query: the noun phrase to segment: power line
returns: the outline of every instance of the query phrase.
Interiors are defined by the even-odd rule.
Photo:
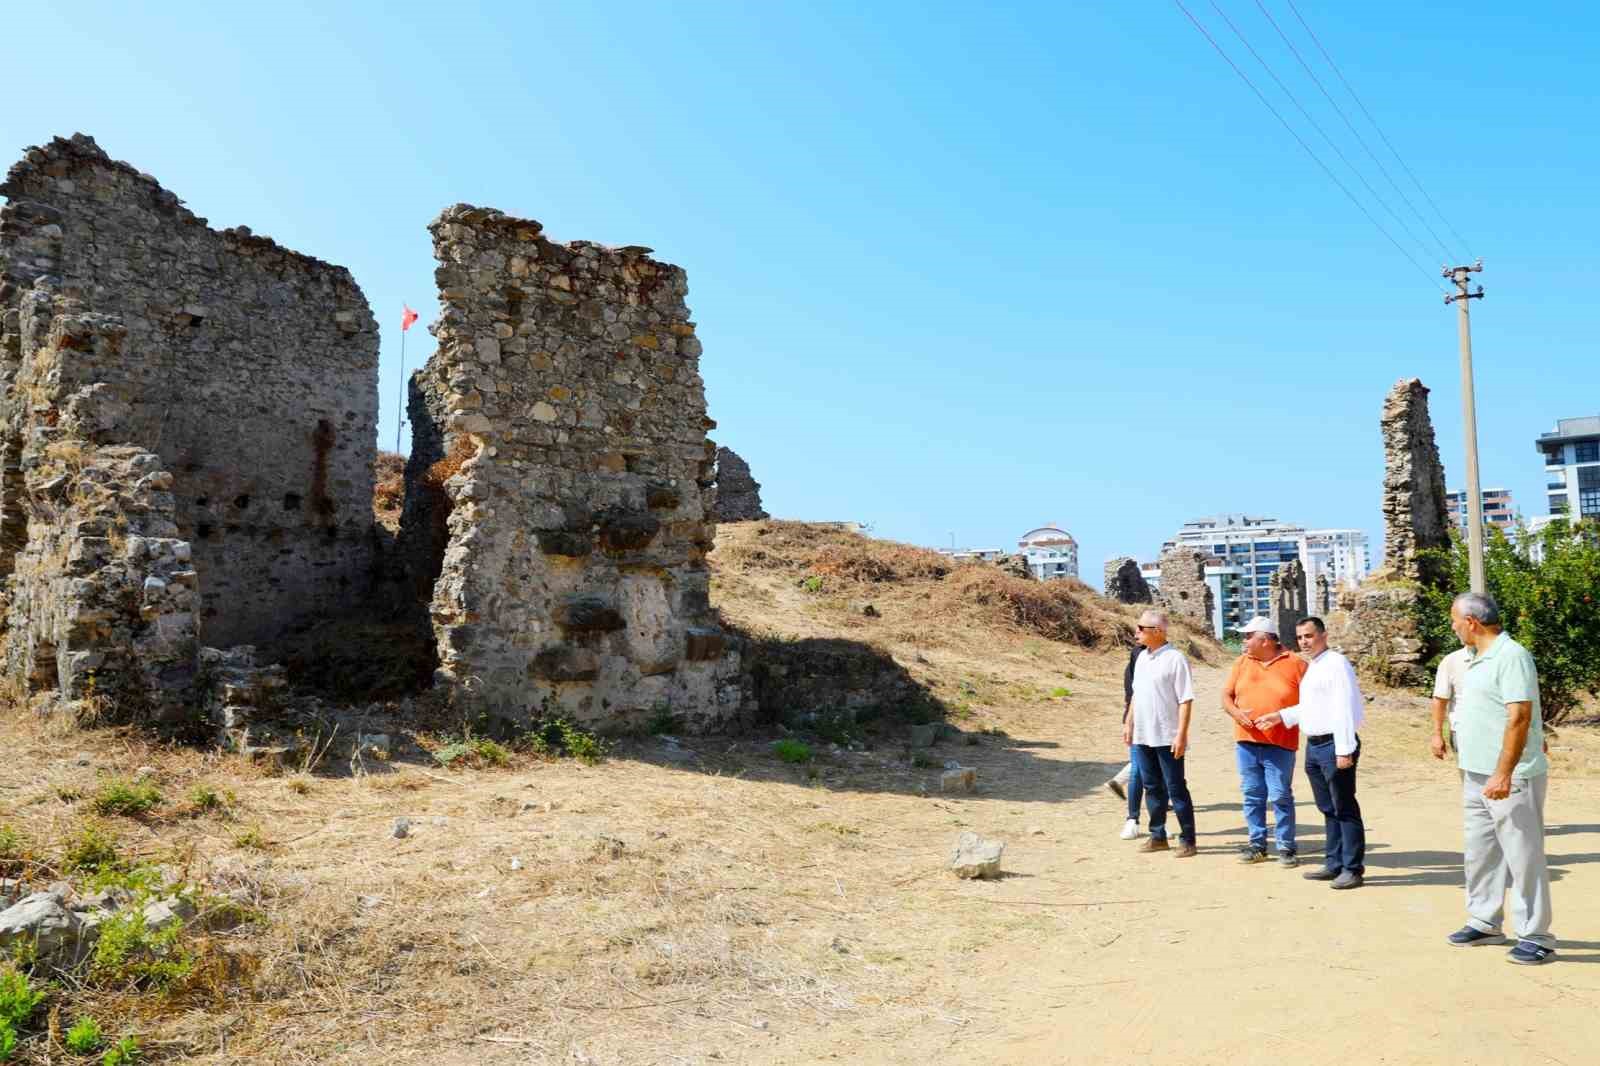
[[[1441,292],[1445,291],[1436,278],[1419,263],[1404,247],[1400,245],[1321,159],[1212,37],[1204,27],[1180,0],[1174,2],[1202,35],[1317,165],[1389,242]]]
[[[1255,0],[1256,5],[1300,64],[1315,85],[1386,179],[1395,192],[1418,219],[1442,251],[1446,260],[1452,259],[1452,252],[1420,211],[1399,187],[1381,161],[1327,90],[1298,50],[1281,28],[1261,0]]]
[[[1287,0],[1289,6],[1302,26],[1313,41],[1329,65],[1395,158],[1444,225],[1468,252],[1468,259],[1472,258],[1469,242],[1462,238],[1429,195],[1395,148],[1342,73],[1316,35],[1311,29],[1292,0]]]
[[[1370,194],[1426,256],[1432,254],[1425,243],[1417,237],[1405,221],[1372,186],[1358,168],[1354,165],[1265,60],[1253,47],[1243,34],[1216,2],[1212,0],[1211,6],[1307,121]]]

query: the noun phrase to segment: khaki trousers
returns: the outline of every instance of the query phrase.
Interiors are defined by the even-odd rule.
[[[1500,933],[1508,886],[1510,890],[1512,926],[1516,937],[1554,948],[1556,939],[1551,935],[1552,911],[1544,843],[1544,809],[1547,787],[1547,774],[1512,781],[1512,792],[1506,799],[1488,800],[1481,793],[1490,776],[1466,771],[1462,776],[1464,823],[1464,863],[1469,926],[1485,933]]]

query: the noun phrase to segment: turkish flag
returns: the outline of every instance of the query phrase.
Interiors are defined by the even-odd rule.
[[[402,332],[407,331],[417,320],[419,316],[418,313],[403,303],[402,326]]]

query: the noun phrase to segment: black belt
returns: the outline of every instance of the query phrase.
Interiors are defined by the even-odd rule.
[[[1311,735],[1307,736],[1308,745],[1314,745],[1330,743],[1334,740],[1334,734],[1328,733],[1329,734]]]

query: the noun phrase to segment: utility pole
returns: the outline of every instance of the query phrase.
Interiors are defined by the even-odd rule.
[[[1468,504],[1468,541],[1471,592],[1486,593],[1483,551],[1483,518],[1478,456],[1469,308],[1470,299],[1483,299],[1484,291],[1480,283],[1474,291],[1469,291],[1469,274],[1483,271],[1482,259],[1469,266],[1445,267],[1441,275],[1452,281],[1460,291],[1444,296],[1445,304],[1457,303],[1459,311],[1459,331],[1464,433],[1465,438]]]

